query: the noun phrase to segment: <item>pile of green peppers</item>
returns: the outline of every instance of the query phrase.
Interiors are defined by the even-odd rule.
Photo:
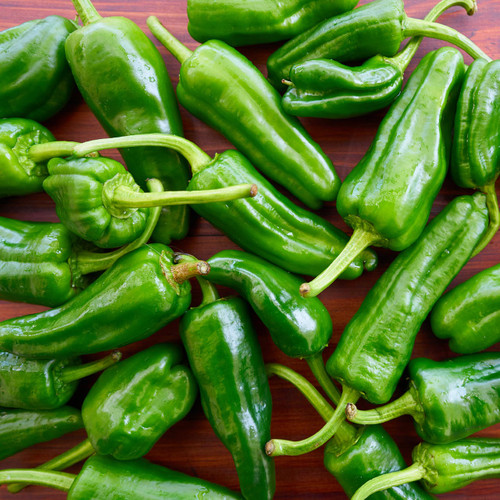
[[[281,491],[279,483],[294,484],[294,473],[283,474],[288,456],[300,456],[324,446],[322,458],[331,493],[336,480],[349,498],[428,500],[482,479],[500,479],[500,352],[500,263],[483,270],[500,224],[496,184],[500,171],[500,61],[446,22],[488,8],[485,0],[428,0],[425,20],[409,14],[411,0],[303,0],[184,0],[187,23],[182,33],[170,34],[168,7],[145,12],[141,26],[121,15],[102,16],[91,0],[66,0],[75,10],[68,18],[53,13],[0,31],[0,199],[5,212],[0,214],[0,299],[30,312],[0,318],[0,462],[0,498],[33,485],[58,489],[70,499],[237,499],[307,498],[321,490],[307,477],[310,490]],[[331,138],[309,134],[310,118],[348,119],[375,112],[380,125],[368,150],[352,170],[322,147]],[[80,142],[71,140],[71,115],[82,102],[109,136]],[[379,425],[405,415],[412,417],[417,436],[409,467],[391,434],[400,424]],[[63,453],[21,469],[23,449],[33,458],[44,443],[61,438],[53,447]],[[196,119],[204,122],[237,148],[214,151]],[[224,246],[200,243],[206,235],[197,215],[223,234]],[[49,220],[32,221],[31,196],[48,204]],[[344,325],[338,320],[357,305],[351,294],[357,286],[368,292]],[[423,52],[425,36],[455,45]],[[295,418],[302,426],[292,439],[280,439]],[[100,152],[117,148],[124,164]],[[296,389],[312,406],[297,406]],[[330,221],[352,228],[351,238]],[[430,343],[423,358],[413,347]],[[167,66],[179,71],[172,83]],[[21,221],[7,216],[23,209]],[[201,43],[193,48],[185,33]],[[270,43],[262,49],[239,47]],[[315,417],[320,424],[302,425]]]

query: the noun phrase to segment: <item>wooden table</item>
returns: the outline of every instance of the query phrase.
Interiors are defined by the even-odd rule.
[[[238,482],[230,455],[216,437],[203,415],[198,401],[189,415],[165,434],[147,457],[154,462],[236,489]],[[342,179],[359,161],[371,143],[383,113],[377,113],[357,119],[337,121],[305,119],[303,124],[332,159]],[[276,458],[277,476],[276,498],[299,499],[346,498],[336,480],[323,468],[323,449],[304,456]],[[152,38],[146,26],[146,16],[153,14],[158,16],[170,31],[190,48],[194,49],[198,44],[187,33],[186,0],[130,0],[112,1],[96,0],[94,4],[102,16],[122,15],[131,18]],[[352,282],[339,281],[320,296],[333,317],[334,331],[331,343],[325,353],[325,361],[335,347],[346,324],[359,307],[366,294],[394,258],[395,252],[379,249],[379,268]],[[315,432],[322,424],[321,419],[297,392],[286,383],[272,378],[273,408],[272,436],[282,438],[301,439]],[[459,8],[452,9],[441,18],[442,22],[462,31],[494,58],[500,57],[499,37],[500,13],[500,0],[479,0],[479,12],[470,18]],[[64,111],[45,124],[58,139],[82,141],[104,137],[104,132],[80,97],[75,96]],[[34,19],[56,14],[73,18],[75,13],[69,0],[9,0],[0,2],[0,30]],[[219,250],[236,246],[204,220],[197,219],[193,223],[189,236],[173,245],[174,249],[192,253],[201,258],[208,258]],[[44,193],[32,196],[0,200],[0,215],[26,220],[57,221],[52,201]],[[1,468],[32,467],[60,453],[84,439],[84,431],[71,434],[53,442],[26,450],[2,462]],[[210,156],[231,147],[224,138],[181,108],[186,138],[196,141]],[[454,356],[445,342],[434,338],[426,321],[418,336],[413,356],[427,356],[439,360]],[[500,235],[497,235],[486,249],[466,266],[452,284],[454,286],[498,262],[500,253]],[[405,458],[409,461],[411,450],[419,441],[409,418],[402,418],[385,426],[400,446]],[[273,345],[263,325],[256,319],[256,325],[266,361],[281,362],[310,377],[304,362],[288,358]],[[442,498],[495,499],[499,494],[499,480],[490,480],[477,483]],[[156,342],[169,340],[178,341],[178,322],[173,322],[148,340],[123,348],[124,354],[128,355]],[[0,320],[43,310],[40,306],[0,302]],[[246,47],[241,51],[264,72],[267,56],[279,46]],[[433,207],[432,217],[457,195],[465,192],[447,180]],[[435,0],[406,0],[407,14],[422,18],[434,4]],[[64,493],[32,486],[16,498],[65,498]],[[334,203],[328,203],[319,213],[339,227],[351,233],[336,212]],[[162,46],[160,49],[175,86],[180,65]],[[425,40],[410,68],[428,51],[444,45],[439,41]],[[79,406],[93,380],[83,381],[71,404]],[[483,436],[500,436],[500,424],[482,432]],[[0,490],[0,499],[11,498],[3,486]],[[193,305],[199,301],[199,293],[195,286]],[[80,467],[72,467],[71,472],[77,472]],[[117,151],[112,156],[119,158]]]

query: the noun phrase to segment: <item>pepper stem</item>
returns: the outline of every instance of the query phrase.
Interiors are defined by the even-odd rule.
[[[160,22],[156,16],[149,16],[147,19],[147,25],[153,34],[181,64],[185,62],[193,53],[193,52],[172,35]]]
[[[483,191],[486,195],[486,201],[489,217],[489,225],[485,234],[472,253],[471,258],[478,254],[484,249],[500,228],[500,214],[497,196],[495,186],[495,181],[487,186],[484,186]]]
[[[174,281],[179,284],[191,278],[199,276],[208,274],[210,270],[210,266],[206,261],[197,260],[193,262],[184,262],[177,264],[173,265],[170,270]]]
[[[438,4],[434,6],[424,19],[426,21],[432,22],[437,20],[445,11],[454,6],[460,6],[464,8],[469,16],[473,15],[477,10],[477,5],[476,0],[441,0]],[[408,43],[405,48],[390,60],[392,63],[397,65],[401,72],[404,72],[415,55],[424,37],[413,37]]]
[[[111,354],[98,360],[84,364],[65,368],[61,370],[60,378],[63,383],[70,383],[94,374],[107,368],[117,363],[122,357],[122,353],[119,351],[113,351]]]
[[[433,23],[423,20],[411,18],[407,18],[405,27],[403,31],[403,36],[424,36],[441,40],[451,43],[463,50],[468,54],[475,59],[480,58],[484,58],[489,62],[493,60],[487,55],[475,44],[472,41],[456,30],[447,26],[437,23]]]
[[[319,383],[322,388],[329,398],[337,405],[340,399],[340,393],[330,377],[327,372],[323,361],[322,352],[319,352],[309,357],[305,358],[313,375]]]
[[[93,5],[90,0],[71,0],[83,24],[86,25],[97,21],[102,18]]]
[[[318,432],[306,439],[299,441],[293,441],[274,439],[267,442],[265,448],[266,453],[270,456],[296,456],[311,452],[324,444],[335,435],[338,429],[344,421],[345,415],[345,407],[350,402],[356,402],[360,396],[359,392],[344,385],[342,394],[340,399],[339,404],[331,417],[327,422]]]
[[[54,141],[34,145],[30,147],[28,153],[29,157],[33,162],[38,163],[43,162],[56,157],[65,157],[73,155],[74,147],[80,144],[80,143],[72,141]]]
[[[367,230],[364,226],[356,227],[349,241],[342,251],[332,263],[321,273],[309,283],[303,283],[300,287],[300,294],[305,297],[315,297],[333,283],[344,270],[350,265],[352,261],[370,245],[380,242],[381,238],[376,232]]]
[[[0,471],[0,484],[22,483],[26,486],[31,484],[32,485],[48,486],[63,491],[69,491],[76,477],[75,475],[61,472],[54,472],[30,469],[8,469]]]
[[[77,463],[89,457],[96,452],[87,438],[86,440],[71,449],[52,459],[37,467],[37,469],[46,470],[59,471],[68,468]],[[20,483],[20,484],[15,483],[8,486],[7,490],[11,493],[18,493],[28,485]]]
[[[356,491],[350,500],[364,500],[374,493],[411,482],[417,481],[423,478],[425,474],[425,469],[421,464],[415,463],[408,468],[379,476],[368,481]]]

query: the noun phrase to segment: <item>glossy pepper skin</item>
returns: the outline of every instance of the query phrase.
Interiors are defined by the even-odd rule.
[[[19,409],[0,409],[0,460],[1,460],[31,446],[58,438],[68,433],[84,427],[79,410],[66,406],[57,409],[49,410],[30,411]]]
[[[33,162],[29,156],[29,148],[34,145],[54,141],[54,137],[50,131],[40,124],[30,119],[15,118],[0,119],[0,169],[2,173],[2,184],[0,188],[0,198],[4,197],[29,194],[43,191],[42,187],[43,181],[48,174],[47,169],[47,162]],[[31,89],[30,93],[34,94]]]
[[[57,358],[94,353],[126,345],[148,337],[184,312],[191,302],[190,282],[176,283],[173,274],[173,253],[166,245],[154,244],[139,248],[123,257],[78,295],[60,307],[39,313],[7,320],[0,323],[0,350],[36,359],[52,357]]]
[[[92,387],[82,404],[82,418],[92,447],[99,455],[110,455],[119,460],[132,460],[144,456],[167,430],[189,412],[197,396],[197,384],[191,371],[183,362],[184,354],[180,346],[173,344],[157,344],[132,356],[119,364],[106,370]]]
[[[410,358],[416,336],[422,323],[435,303],[455,276],[466,263],[486,230],[488,218],[484,195],[478,193],[473,196],[456,197],[426,228],[419,239],[411,247],[399,254],[368,294],[359,309],[346,327],[336,348],[325,367],[331,376],[357,391],[366,399],[375,404],[384,404],[390,399]]]
[[[232,288],[245,298],[268,329],[275,344],[287,355],[301,358],[311,356],[323,350],[327,345],[332,333],[332,322],[329,313],[320,300],[316,298],[308,299],[301,297],[298,291],[299,278],[271,264],[256,256],[238,250],[222,250],[209,259],[211,270],[206,280]]]
[[[65,51],[70,67],[83,98],[108,134],[112,137],[157,132],[183,135],[182,125],[175,95],[162,57],[154,45],[135,23],[123,17],[101,18],[88,0],[74,0],[74,4],[84,24],[66,40]],[[155,178],[161,181],[166,190],[185,190],[188,180],[188,172],[181,158],[174,152],[161,148],[132,148],[120,150],[124,160],[137,183],[145,190],[147,178]],[[188,207],[181,205],[162,209],[162,216],[154,234],[156,241],[167,244],[173,239],[182,239],[187,234],[189,219]]]
[[[75,87],[74,81],[64,53],[65,40],[76,28],[75,23],[59,16],[50,16],[44,19],[29,21],[18,26],[0,32],[0,73],[2,77],[0,83],[0,118],[13,117],[24,117],[39,121],[44,121],[56,114],[68,101]]]
[[[444,339],[449,339],[449,346],[452,351],[463,354],[479,352],[491,346],[500,341],[500,264],[480,272],[442,296],[434,307],[430,318],[432,330],[437,337]]]
[[[188,24],[188,31],[193,38],[200,42],[205,42],[211,39],[219,39],[232,46],[241,46],[274,42],[291,38],[305,31],[324,19],[352,9],[356,6],[359,0],[315,0],[311,1],[297,0],[290,0],[284,3],[276,0],[260,0],[249,2],[243,2],[236,0],[188,0],[187,4]]]
[[[285,113],[281,106],[280,97],[257,68],[245,57],[233,48],[221,41],[211,40],[201,45],[193,52],[188,49],[165,30],[156,18],[149,17],[148,25],[153,33],[181,63],[177,95],[180,103],[195,116],[220,132],[245,155],[256,168],[272,180],[280,184],[311,208],[318,209],[324,201],[335,200],[340,184],[340,180],[330,160],[315,141],[310,136],[297,119]]]
[[[274,496],[275,484],[274,460],[264,454],[264,445],[270,438],[272,400],[261,351],[251,320],[249,308],[241,298],[231,297],[212,301],[191,309],[183,316],[180,325],[180,333],[189,361],[199,385],[203,410],[213,429],[231,454],[235,464],[243,497],[247,499],[270,499]]]

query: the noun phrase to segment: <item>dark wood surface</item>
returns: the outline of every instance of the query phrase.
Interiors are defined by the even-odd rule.
[[[146,458],[155,462],[236,489],[238,482],[230,455],[214,435],[197,402],[189,415],[165,434]],[[338,121],[304,119],[304,125],[332,159],[343,179],[362,157],[373,138],[383,112],[352,120]],[[276,459],[277,475],[276,498],[301,499],[346,498],[336,480],[323,468],[323,449],[298,457],[283,457]],[[124,15],[132,19],[152,38],[146,24],[147,15],[156,14],[171,32],[193,50],[198,44],[187,33],[186,0],[107,0],[95,0],[95,5],[102,16]],[[379,268],[352,282],[339,281],[320,296],[333,317],[334,331],[331,343],[325,353],[325,360],[335,347],[345,326],[362,302],[367,292],[384,271],[396,255],[391,251],[379,249]],[[322,424],[321,420],[299,394],[286,383],[272,378],[273,408],[272,435],[280,438],[301,439],[315,432]],[[441,21],[463,32],[494,58],[499,58],[500,0],[479,0],[479,13],[469,18],[462,9],[454,8],[441,17]],[[75,96],[65,110],[46,124],[58,139],[82,141],[104,137],[104,132],[80,97]],[[72,18],[76,15],[69,0],[7,0],[0,3],[0,30],[34,19],[56,14]],[[206,259],[221,249],[237,247],[204,220],[197,219],[193,222],[189,237],[172,245],[174,249],[189,252]],[[57,220],[51,200],[44,193],[33,196],[0,200],[0,215],[25,220]],[[52,442],[26,450],[2,462],[1,468],[32,467],[60,453],[84,439],[82,430]],[[181,108],[186,137],[196,142],[211,156],[231,146],[224,138]],[[418,336],[413,356],[426,356],[439,360],[454,356],[445,342],[434,338],[426,321]],[[483,269],[498,263],[500,252],[500,234],[482,253],[467,264],[451,286],[462,282]],[[385,426],[400,446],[405,457],[409,462],[411,450],[419,441],[409,418],[402,418]],[[271,342],[264,326],[255,320],[266,361],[281,362],[311,378],[304,362],[287,358]],[[442,498],[499,498],[499,480],[491,480],[476,483]],[[126,356],[158,341],[178,341],[178,322],[174,322],[147,340],[122,349]],[[43,310],[44,307],[0,301],[0,320]],[[267,57],[278,45],[246,47],[241,51],[264,72]],[[432,216],[436,215],[454,196],[467,192],[457,188],[447,180],[433,207]],[[32,486],[19,495],[18,499],[37,498],[64,498],[64,493]],[[436,1],[432,0],[406,0],[407,14],[422,18]],[[334,203],[329,203],[319,213],[345,231],[349,231],[336,212]],[[161,51],[173,81],[177,82],[179,63],[161,46]],[[442,45],[439,41],[425,40],[411,66],[410,71],[425,53]],[[83,382],[71,403],[78,406],[95,378]],[[500,437],[500,425],[484,431],[480,435]],[[0,490],[0,499],[11,498],[3,486]],[[199,298],[199,292],[194,290],[194,304]],[[80,469],[77,465],[70,470],[75,473]],[[119,158],[117,152],[111,152],[112,157]]]

